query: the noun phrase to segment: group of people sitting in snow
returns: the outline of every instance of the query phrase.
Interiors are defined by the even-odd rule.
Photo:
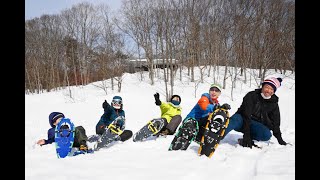
[[[262,141],[266,141],[270,140],[273,134],[280,145],[285,145],[287,144],[282,138],[280,127],[280,112],[278,103],[279,98],[275,93],[277,89],[281,86],[282,79],[280,78],[270,77],[272,78],[265,79],[261,87],[247,93],[243,98],[242,103],[238,109],[230,118],[230,120],[225,132],[224,137],[232,130],[243,133],[243,137],[239,143],[244,147],[252,148],[253,140]],[[222,87],[218,84],[212,84],[207,92],[202,94],[201,97],[183,121],[181,115],[181,97],[178,95],[172,95],[168,102],[161,101],[159,93],[154,93],[155,104],[160,107],[161,112],[160,116],[164,121],[165,123],[162,129],[155,135],[160,136],[173,135],[177,130],[178,126],[183,124],[187,119],[192,118],[198,121],[199,129],[195,140],[199,142],[202,135],[209,115],[218,107],[222,107],[226,109],[231,109],[230,105],[226,103],[220,105],[218,99],[222,91]],[[119,96],[114,96],[111,102],[111,105],[105,100],[102,105],[104,112],[96,125],[96,135],[102,135],[111,122],[119,117],[123,117],[125,120],[125,112],[123,108],[123,99]],[[49,116],[49,123],[51,127],[48,131],[48,139],[41,139],[37,141],[37,145],[44,145],[53,143],[55,139],[55,127],[65,115],[60,112],[52,112]],[[75,126],[75,137],[73,146],[85,151],[89,149],[87,141],[88,139],[85,130],[82,126]],[[121,125],[121,129],[125,129],[125,121]],[[118,140],[121,140],[121,136]]]

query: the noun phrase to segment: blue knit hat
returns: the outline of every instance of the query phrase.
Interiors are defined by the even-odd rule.
[[[55,127],[56,126],[52,124],[58,119],[62,117],[63,119],[65,117],[63,113],[59,112],[52,112],[51,114],[50,112],[49,119],[49,125],[50,123],[51,127]]]
[[[114,96],[113,99],[118,99],[122,100],[123,99],[119,96]]]

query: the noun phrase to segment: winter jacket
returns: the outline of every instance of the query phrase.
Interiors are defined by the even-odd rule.
[[[118,117],[121,116],[125,117],[125,111],[121,109],[115,109],[111,106],[109,105],[105,108],[104,109],[104,113],[101,117],[99,121],[96,126],[97,127],[103,126],[106,127]],[[123,125],[125,124],[121,125],[121,126],[125,126]]]
[[[242,115],[243,119],[243,123],[242,132],[250,134],[250,119],[253,119],[263,124],[273,131],[273,135],[278,138],[281,134],[280,127],[280,112],[279,108],[278,103],[279,98],[274,94],[272,95],[270,99],[264,99],[261,95],[261,89],[255,89],[254,91],[250,91],[244,96],[243,101],[241,105],[238,109],[236,113],[238,113]]]
[[[166,102],[161,102],[160,108],[161,112],[161,118],[165,118],[169,124],[173,116],[180,115],[181,115],[181,109],[183,109],[179,106],[176,106],[171,103],[172,102],[164,103]]]
[[[196,120],[200,120],[199,119],[207,116],[214,111],[216,105],[212,100],[209,93],[203,93],[200,99],[199,99],[197,103],[190,112],[187,116],[186,119],[189,118],[195,118]]]
[[[53,127],[49,129],[48,132],[48,138],[49,139],[45,140],[45,144],[50,144],[54,142],[55,142],[55,127]]]
[[[50,112],[49,119],[49,123],[51,127],[48,131],[47,133],[48,137],[48,139],[43,141],[45,141],[45,142],[44,146],[46,144],[50,144],[54,142],[55,142],[55,125],[52,124],[59,118],[63,118],[65,117],[63,113],[59,112],[52,112],[51,114]]]

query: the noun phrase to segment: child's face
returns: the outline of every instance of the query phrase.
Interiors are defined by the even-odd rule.
[[[56,126],[60,121],[61,121],[62,117],[59,118],[52,124]]]
[[[175,97],[171,100],[174,100],[180,102],[178,97]]]
[[[216,88],[211,88],[213,89],[210,89],[209,93],[211,98],[213,99],[217,99],[221,94],[221,91],[220,90]]]

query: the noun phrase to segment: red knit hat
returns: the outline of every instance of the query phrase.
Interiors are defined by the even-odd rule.
[[[281,86],[282,78],[276,78],[272,77],[268,79],[265,79],[263,83],[262,82],[262,87],[266,84],[270,85],[274,90],[275,93],[278,87],[279,88]]]

